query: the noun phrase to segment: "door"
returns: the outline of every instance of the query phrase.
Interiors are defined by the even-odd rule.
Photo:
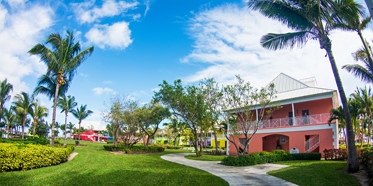
[[[309,110],[308,109],[306,110],[302,110],[302,121],[303,125],[308,125],[310,123],[309,120]]]
[[[293,112],[288,112],[289,126],[293,126]]]

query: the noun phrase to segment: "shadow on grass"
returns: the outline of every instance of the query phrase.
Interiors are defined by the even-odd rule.
[[[291,161],[287,162],[277,162],[280,164],[290,165],[290,167],[285,168],[268,172],[268,174],[275,176],[296,184],[304,186],[318,186],[322,185],[329,186],[340,186],[345,185],[354,186],[358,186],[359,184],[356,179],[352,176],[344,173],[338,170],[346,168],[346,162],[330,161]]]

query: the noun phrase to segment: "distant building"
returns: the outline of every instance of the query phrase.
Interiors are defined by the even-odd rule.
[[[326,149],[338,148],[338,126],[335,122],[330,125],[328,123],[330,109],[339,107],[338,99],[338,95],[336,90],[321,88],[317,87],[317,83],[315,77],[299,80],[297,80],[285,74],[281,73],[273,80],[269,83],[274,83],[277,91],[276,98],[271,102],[278,103],[283,107],[273,113],[272,117],[265,120],[261,121],[260,127],[250,143],[247,153],[266,151],[270,152],[277,149],[288,151],[294,148],[298,149],[299,153],[310,152],[321,152]],[[237,151],[233,144],[229,142],[227,149],[227,154],[232,155],[238,155]],[[260,110],[260,106],[254,106],[253,114],[257,113],[256,110]],[[242,152],[243,148],[239,141],[235,142],[239,145]],[[244,139],[244,135],[239,139],[242,143]]]
[[[100,135],[101,130],[87,130],[87,131],[81,134],[80,135],[80,139],[83,140],[95,142],[101,142],[112,141],[113,139],[107,133],[101,134]],[[74,139],[76,139],[78,138],[78,134],[74,134]]]

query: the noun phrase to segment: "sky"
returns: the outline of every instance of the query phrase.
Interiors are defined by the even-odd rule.
[[[95,129],[105,129],[105,123],[102,119],[102,113],[106,108],[105,104],[113,95],[122,94],[137,100],[142,104],[149,102],[160,84],[165,80],[170,83],[180,78],[185,85],[198,83],[202,78],[214,78],[221,86],[234,83],[235,75],[239,75],[255,87],[263,87],[282,72],[296,79],[316,77],[318,86],[324,88],[337,89],[329,61],[324,50],[321,50],[317,41],[311,40],[302,48],[287,49],[276,51],[264,49],[259,42],[262,35],[269,33],[280,33],[291,32],[289,28],[254,11],[250,11],[245,5],[246,0],[135,0],[127,1],[123,0],[83,1],[53,0],[36,1],[20,0],[0,0],[0,80],[7,78],[14,88],[12,97],[22,91],[32,93],[40,76],[46,73],[47,68],[38,56],[32,56],[27,53],[36,43],[43,43],[50,33],[60,33],[63,37],[68,29],[73,31],[77,42],[79,41],[83,49],[94,46],[94,53],[79,66],[67,94],[74,96],[79,106],[84,105],[95,113],[82,122],[82,126],[87,127],[93,124]],[[331,31],[333,53],[336,60],[344,87],[347,95],[353,93],[357,87],[363,87],[367,85],[340,67],[344,65],[357,63],[350,55],[362,46],[361,41],[355,32]],[[53,102],[43,95],[36,96],[51,111],[46,121],[51,122]],[[373,25],[369,26],[363,33],[368,42],[373,39]],[[57,118],[58,123],[64,123],[64,115],[58,109]],[[70,114],[68,120],[77,125],[78,121]],[[12,102],[7,102],[5,106],[9,107]],[[364,1],[357,1],[365,6]]]

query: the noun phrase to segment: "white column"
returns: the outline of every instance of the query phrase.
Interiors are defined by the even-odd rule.
[[[293,121],[293,126],[295,126],[296,125],[295,120],[296,122],[295,118],[294,105],[294,103],[292,103],[292,111],[293,119],[292,117]]]
[[[230,126],[229,121],[229,113],[227,113],[228,115],[228,119],[227,123],[228,121],[227,126],[227,136],[229,139],[229,131],[228,133],[229,129],[229,124]],[[226,153],[226,155],[229,155],[229,142],[227,139]]]
[[[258,124],[258,109],[256,109],[256,121]]]

